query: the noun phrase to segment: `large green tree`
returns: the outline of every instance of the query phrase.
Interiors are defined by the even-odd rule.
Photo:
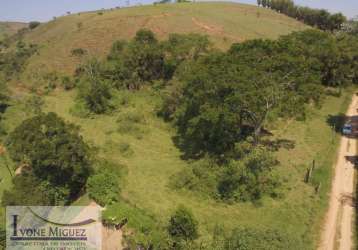
[[[91,170],[91,162],[90,149],[79,134],[79,130],[76,126],[67,123],[54,113],[42,114],[23,121],[14,131],[10,133],[7,142],[7,146],[11,157],[14,161],[28,164],[37,178],[54,186],[67,190],[69,199],[74,197],[78,194],[85,184]]]
[[[131,72],[131,74],[134,79],[138,78],[143,81],[149,81],[159,79],[163,76],[164,62],[164,53],[160,47],[158,42],[154,35],[151,31],[143,29],[138,31],[133,41],[129,44],[124,58],[124,62]]]

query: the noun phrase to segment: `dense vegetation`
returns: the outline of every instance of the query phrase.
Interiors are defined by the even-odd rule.
[[[89,147],[84,143],[75,126],[66,123],[54,113],[38,115],[24,121],[14,131],[9,134],[7,146],[11,157],[14,161],[20,164],[20,175],[14,178],[15,187],[13,190],[5,192],[3,196],[3,205],[24,205],[24,202],[29,201],[33,205],[41,205],[33,197],[38,196],[45,200],[43,205],[69,204],[68,202],[76,198],[84,186],[91,171],[91,159]],[[34,192],[28,193],[28,189],[32,183],[34,189],[39,189],[43,192]],[[27,195],[29,197],[25,200],[21,199]]]
[[[314,9],[307,7],[296,6],[293,0],[258,0],[257,2],[259,6],[270,8],[274,10],[300,20],[309,25],[314,26],[320,29],[327,31],[333,31],[341,29],[342,25],[346,20],[346,18],[343,14],[339,13],[335,14],[332,14],[327,11],[323,9]]]
[[[2,80],[6,80],[6,81],[22,72],[25,68],[25,64],[30,57],[37,51],[37,46],[33,44],[27,44],[22,41],[18,41],[15,46],[15,49],[6,51],[2,53],[0,53],[0,81]]]

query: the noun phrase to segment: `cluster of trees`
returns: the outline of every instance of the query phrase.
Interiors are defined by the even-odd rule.
[[[3,80],[8,80],[12,77],[22,72],[25,67],[27,61],[33,54],[37,52],[37,46],[33,44],[26,44],[26,43],[22,41],[18,41],[14,49],[5,50],[4,52],[0,53],[0,78],[5,79]]]
[[[297,19],[309,25],[314,26],[326,31],[330,31],[339,30],[344,22],[346,22],[346,18],[343,14],[339,13],[335,14],[330,14],[327,10],[321,9],[314,9],[307,7],[296,6],[293,0],[258,0],[257,3],[260,6],[267,7],[289,16]]]
[[[330,34],[315,30],[307,30],[282,37],[276,41],[266,40],[253,40],[233,45],[227,53],[215,52],[194,61],[187,61],[180,69],[175,76],[182,84],[181,88],[171,88],[172,91],[164,101],[162,112],[168,120],[173,120],[178,127],[181,143],[190,157],[197,157],[208,153],[219,156],[223,154],[230,155],[234,152],[235,144],[248,136],[253,136],[257,145],[263,126],[268,118],[285,117],[304,118],[306,103],[320,104],[324,94],[324,86],[335,87],[344,86],[357,81],[357,40],[350,37],[335,38]]]
[[[128,89],[134,91],[155,83],[159,88],[163,96],[163,103],[159,113],[168,121],[172,121],[178,130],[177,145],[182,148],[187,157],[197,159],[208,155],[220,165],[226,165],[225,171],[214,172],[213,181],[209,184],[215,186],[214,195],[226,200],[257,200],[264,194],[277,195],[276,189],[279,185],[279,181],[273,173],[275,161],[267,150],[260,146],[260,138],[266,122],[280,118],[288,118],[305,119],[305,107],[308,103],[320,107],[326,87],[341,87],[358,82],[358,45],[357,38],[345,34],[337,36],[317,30],[308,30],[284,36],[275,41],[258,39],[232,45],[228,52],[220,52],[212,49],[207,37],[194,34],[185,35],[173,34],[165,41],[159,42],[150,30],[139,30],[131,41],[116,41],[104,63],[94,59],[79,67],[76,73],[80,83],[78,97],[92,113],[102,114],[113,108],[113,89]],[[190,176],[197,179],[196,174],[191,172]]]
[[[260,139],[264,126],[270,120],[290,118],[305,119],[305,108],[308,103],[319,107],[324,97],[324,88],[329,87],[341,87],[358,82],[357,73],[357,39],[350,36],[335,37],[331,34],[316,30],[307,30],[282,37],[276,41],[266,40],[253,40],[233,45],[228,52],[212,52],[195,60],[187,61],[181,65],[167,88],[167,93],[160,113],[173,122],[178,128],[178,144],[184,151],[187,157],[196,159],[208,155],[217,159],[218,163],[226,165],[226,171],[215,174],[209,185],[215,184],[221,198],[239,200],[256,200],[266,193],[275,195],[279,181],[273,173],[275,161],[264,149],[260,149]],[[196,180],[200,174],[186,174],[182,179]],[[190,186],[192,181],[185,182]]]
[[[77,127],[67,123],[54,113],[42,114],[41,114],[25,120],[12,132],[8,135],[7,146],[11,159],[19,165],[18,173],[13,180],[14,186],[11,190],[5,191],[2,198],[2,203],[4,206],[11,205],[54,205],[67,204],[78,196],[83,189],[90,174],[92,161],[89,146],[85,143],[80,135]]]
[[[93,59],[82,65],[76,71],[76,75],[79,80],[79,100],[83,101],[88,110],[99,115],[113,108],[111,89],[124,89],[137,90],[154,82],[166,81],[171,79],[178,66],[185,60],[197,59],[200,55],[208,51],[210,43],[206,36],[194,34],[183,35],[175,34],[170,35],[168,40],[159,43],[152,31],[143,29],[138,31],[135,37],[130,41],[118,41],[114,42],[106,61],[101,62],[96,59]]]

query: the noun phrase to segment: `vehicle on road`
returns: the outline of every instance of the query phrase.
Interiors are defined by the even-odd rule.
[[[351,124],[345,124],[343,127],[342,131],[343,135],[351,135],[353,131],[353,128]]]
[[[349,117],[346,122],[343,126],[342,130],[342,134],[346,136],[353,137],[358,137],[358,116],[351,116],[353,117]]]

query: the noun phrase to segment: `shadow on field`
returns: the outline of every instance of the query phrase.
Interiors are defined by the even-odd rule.
[[[11,105],[5,104],[0,104],[0,113],[5,113],[6,109]]]
[[[354,156],[345,156],[346,161],[348,161],[355,166],[356,169],[358,166],[358,156],[356,155]]]
[[[208,145],[214,145],[213,141],[196,144],[197,138],[183,138],[179,133],[171,138],[174,144],[180,151],[182,160],[192,160],[199,159],[203,157],[207,154],[214,154],[220,151],[215,146],[209,147]],[[262,127],[259,143],[264,146],[271,151],[277,151],[282,148],[289,150],[294,149],[296,144],[294,140],[285,139],[279,138],[271,138],[275,135],[272,132]],[[255,128],[248,126],[242,126],[240,133],[237,138],[237,142],[251,141],[247,138],[252,137]],[[228,146],[227,151],[223,151],[228,152],[232,155],[233,151],[232,147]],[[205,150],[203,146],[208,146]],[[224,156],[224,154],[221,154],[220,157]],[[218,156],[220,154],[216,154]]]

